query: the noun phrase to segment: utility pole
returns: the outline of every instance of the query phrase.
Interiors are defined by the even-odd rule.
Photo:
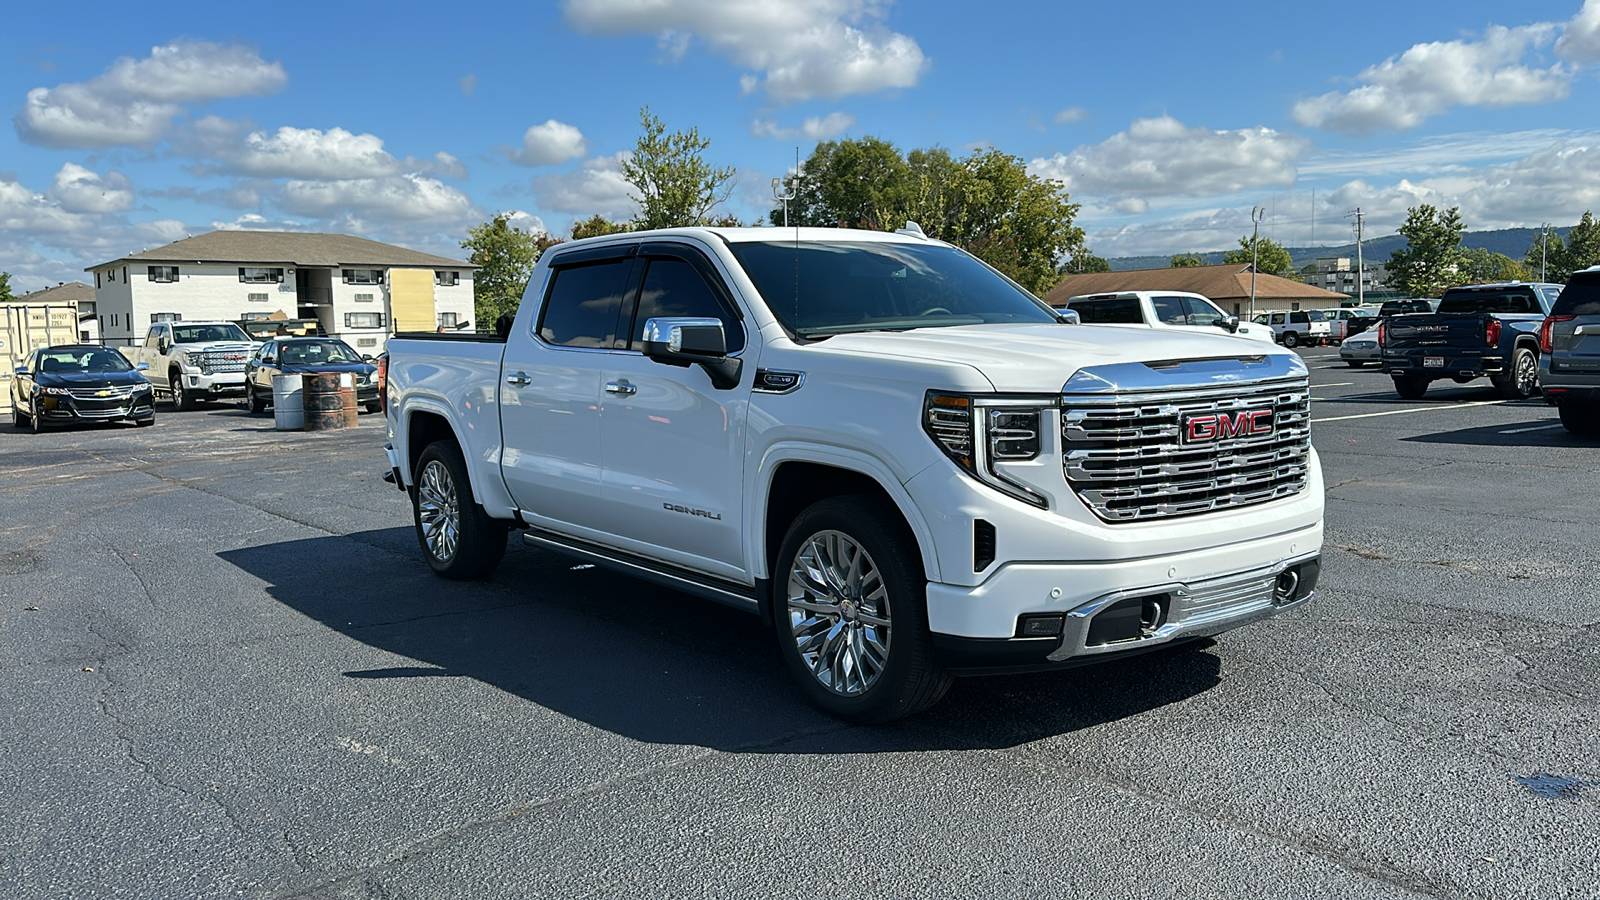
[[[1357,287],[1358,291],[1358,306],[1364,305],[1364,269],[1363,246],[1363,234],[1364,214],[1358,206],[1354,213],[1358,255]]]
[[[1551,226],[1548,222],[1541,225],[1541,283],[1547,282],[1547,240]]]
[[[1255,315],[1256,293],[1256,269],[1258,257],[1259,225],[1265,213],[1265,208],[1258,206],[1254,206],[1251,215],[1253,224],[1252,251],[1251,291],[1250,304],[1250,318],[1253,319]]]

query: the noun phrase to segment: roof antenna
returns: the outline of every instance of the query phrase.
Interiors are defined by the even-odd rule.
[[[897,230],[896,233],[916,237],[926,240],[927,236],[921,228],[916,222],[908,220],[903,228]]]

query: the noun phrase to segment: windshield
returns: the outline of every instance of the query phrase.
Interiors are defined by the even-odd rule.
[[[71,349],[46,351],[41,354],[39,366],[41,372],[66,374],[129,372],[133,367],[119,352],[100,348]]]
[[[280,363],[287,365],[306,365],[356,363],[362,362],[359,356],[347,345],[340,341],[306,341],[302,342],[285,343],[281,346]]]
[[[1468,290],[1447,292],[1441,301],[1437,312],[1441,314],[1509,313],[1540,313],[1541,309],[1537,298],[1531,288],[1500,290]]]
[[[238,326],[230,323],[226,324],[196,325],[186,326],[173,325],[174,339],[176,343],[197,343],[231,341],[249,342],[251,338]]]
[[[944,245],[889,242],[800,242],[733,242],[732,251],[777,318],[792,332],[802,337],[819,337],[854,332],[1001,323],[1054,323],[1060,319],[1046,305],[966,253]]]

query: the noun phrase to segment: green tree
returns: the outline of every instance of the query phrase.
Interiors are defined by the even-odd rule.
[[[1461,241],[1465,228],[1457,206],[1442,212],[1429,204],[1409,208],[1406,220],[1398,232],[1407,239],[1407,246],[1393,253],[1388,263],[1389,284],[1414,297],[1439,297],[1447,286],[1459,282],[1459,272],[1464,262]]]
[[[1571,273],[1600,264],[1600,226],[1589,211],[1586,211],[1578,224],[1569,231],[1566,237],[1566,243],[1562,257],[1563,267],[1561,281],[1565,282]]]
[[[1196,254],[1189,253],[1185,254],[1173,255],[1170,259],[1169,267],[1197,267],[1205,265],[1203,258]]]
[[[1525,264],[1503,254],[1492,252],[1483,247],[1463,250],[1461,264],[1454,282],[1460,284],[1479,284],[1505,282],[1528,281],[1534,276]]]
[[[1532,275],[1543,281],[1563,282],[1567,279],[1563,269],[1565,258],[1566,246],[1560,234],[1552,229],[1548,235],[1534,240],[1524,257],[1523,262]]]
[[[715,168],[705,161],[703,154],[711,142],[699,136],[697,128],[667,134],[665,124],[645,106],[640,110],[640,120],[644,130],[631,155],[620,163],[622,175],[638,193],[632,197],[641,209],[633,224],[642,229],[705,225],[710,210],[728,198],[733,186],[734,168]]]
[[[1110,264],[1107,260],[1090,252],[1087,247],[1081,246],[1073,250],[1069,257],[1059,270],[1059,274],[1103,273],[1112,271]]]
[[[0,302],[8,302],[15,299],[10,284],[11,274],[7,271],[0,271]]]
[[[588,219],[574,222],[571,231],[573,240],[626,232],[632,230],[628,223],[618,223],[597,214]]]
[[[470,251],[469,261],[480,267],[474,275],[475,312],[480,329],[488,327],[502,314],[515,314],[534,266],[542,251],[561,241],[543,233],[538,234],[510,225],[508,213],[498,213],[493,219],[471,228],[461,247]]]
[[[1033,291],[1043,293],[1058,281],[1057,263],[1065,257],[1090,266],[1092,257],[1080,253],[1084,232],[1072,224],[1078,210],[1060,182],[1030,175],[1021,159],[993,149],[980,150],[960,159],[942,148],[918,149],[904,155],[892,144],[874,137],[819,143],[803,167],[803,177],[789,176],[787,186],[795,196],[789,207],[790,224],[894,230],[913,220],[928,236],[960,246]],[[770,215],[774,225],[783,222],[781,206]]]
[[[1292,277],[1296,275],[1290,253],[1282,245],[1268,237],[1259,237],[1255,245],[1254,261],[1258,273],[1271,274],[1286,277]],[[1253,260],[1251,236],[1240,237],[1240,248],[1224,253],[1223,264],[1249,264]]]

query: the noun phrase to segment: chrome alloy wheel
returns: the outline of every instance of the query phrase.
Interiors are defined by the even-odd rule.
[[[458,493],[449,469],[435,458],[425,466],[418,481],[418,515],[423,536],[430,553],[441,562],[453,559],[457,548],[461,525]]]
[[[1517,391],[1523,396],[1531,396],[1537,388],[1538,366],[1537,358],[1530,352],[1524,350],[1517,353],[1515,359],[1515,370],[1514,374]]]
[[[804,664],[822,685],[838,695],[855,696],[866,692],[883,673],[888,661],[891,632],[887,588],[875,563],[861,545],[843,532],[828,530],[813,534],[803,542],[795,556],[788,579],[786,601],[791,633]]]

